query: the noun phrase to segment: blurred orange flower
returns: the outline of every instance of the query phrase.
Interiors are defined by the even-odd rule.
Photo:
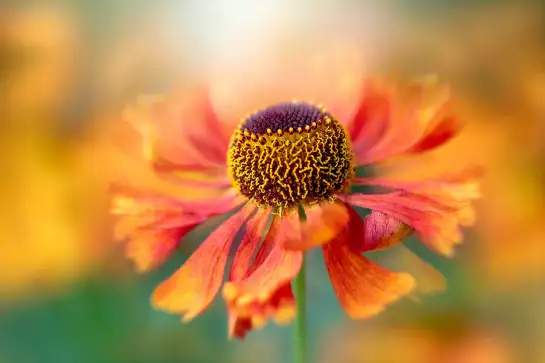
[[[74,81],[79,29],[71,11],[60,7],[37,7],[18,10],[8,10],[3,15],[3,32],[0,45],[3,49],[6,62],[1,65],[6,76],[6,83],[1,85],[5,89],[4,99],[7,110],[18,116],[16,122],[21,123],[27,121],[22,115],[30,115],[32,119],[44,122],[44,118],[58,111],[59,107],[66,104],[66,96],[69,95]]]
[[[73,67],[76,45],[77,28],[70,11],[59,8],[38,7],[29,9],[9,8],[3,15],[3,30],[0,45],[6,57],[1,70],[6,77],[0,85],[3,91],[2,120],[0,127],[0,165],[4,174],[0,189],[1,208],[0,242],[0,294],[2,300],[11,300],[37,293],[42,297],[44,292],[70,282],[92,267],[103,254],[105,244],[97,243],[99,227],[99,184],[86,157],[83,144],[75,145],[73,135],[63,133],[58,115],[73,80]]]
[[[327,363],[331,362],[348,363],[354,362],[367,363],[381,362],[398,363],[509,363],[514,362],[517,353],[512,343],[496,330],[483,326],[460,327],[451,325],[447,326],[442,325],[440,329],[419,324],[399,326],[382,326],[374,325],[370,330],[340,331],[335,331],[335,339],[327,339],[337,343],[328,345],[328,349],[320,353],[319,362]]]
[[[351,113],[331,99],[332,112],[319,105],[297,101],[276,103],[244,117],[237,123],[221,122],[206,91],[184,92],[169,99],[149,99],[125,113],[125,119],[140,138],[140,151],[127,162],[141,166],[138,172],[147,177],[148,185],[132,174],[114,185],[113,214],[118,216],[117,236],[128,240],[127,252],[142,272],[162,263],[176,248],[180,239],[201,222],[211,216],[237,210],[209,236],[183,266],[170,278],[158,286],[153,295],[153,304],[160,309],[184,315],[183,321],[191,320],[208,307],[221,287],[228,254],[239,231],[243,230],[223,292],[229,312],[229,335],[243,338],[249,329],[264,325],[271,316],[279,323],[289,322],[295,316],[295,300],[290,284],[302,267],[304,251],[321,246],[331,281],[340,303],[351,317],[364,319],[413,289],[414,281],[410,275],[390,271],[373,263],[360,254],[395,245],[415,230],[430,248],[448,256],[461,238],[459,226],[474,223],[471,201],[479,196],[476,174],[468,170],[419,181],[400,181],[387,176],[355,178],[355,167],[394,158],[401,159],[437,148],[457,134],[461,125],[452,114],[448,90],[429,79],[411,85],[406,93],[393,90],[378,82],[365,82],[356,108],[343,123],[333,115]],[[350,193],[350,185],[378,186],[385,190],[375,194]],[[362,221],[353,207],[369,208],[373,212]]]
[[[21,127],[14,130],[3,129],[1,146],[2,154],[11,156],[0,160],[5,177],[0,189],[2,223],[0,227],[0,235],[2,239],[0,246],[0,260],[3,267],[0,273],[0,291],[3,299],[19,298],[24,293],[40,293],[70,282],[97,263],[105,251],[106,244],[98,243],[101,229],[99,210],[100,190],[98,181],[92,173],[81,149],[67,143],[55,145],[54,137],[42,128],[31,130],[25,127]]]

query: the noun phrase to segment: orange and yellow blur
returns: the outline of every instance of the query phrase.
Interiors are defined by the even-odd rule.
[[[545,6],[536,1],[507,2],[433,1],[255,1],[245,0],[140,2],[99,0],[91,2],[12,2],[0,7],[0,90],[0,165],[4,173],[0,186],[0,362],[271,362],[288,361],[290,340],[285,328],[271,327],[241,343],[226,343],[221,302],[201,319],[188,326],[179,324],[178,318],[153,311],[147,300],[153,286],[179,267],[186,256],[182,250],[170,264],[143,276],[132,273],[119,245],[112,241],[107,199],[108,181],[118,178],[140,178],[144,184],[148,174],[130,174],[139,161],[130,161],[108,142],[123,109],[143,95],[168,94],[186,86],[209,85],[217,109],[226,117],[238,117],[277,98],[283,84],[289,84],[294,98],[304,97],[307,89],[322,90],[332,81],[342,85],[338,101],[352,105],[362,77],[378,76],[397,83],[434,74],[451,86],[459,116],[467,124],[460,137],[448,146],[421,157],[402,171],[403,177],[414,178],[477,163],[485,170],[476,226],[464,233],[464,240],[451,259],[434,256],[410,239],[407,246],[445,275],[446,289],[431,296],[402,302],[372,320],[347,322],[327,285],[319,260],[310,262],[309,294],[315,303],[310,309],[310,355],[313,362],[493,363],[544,362],[545,349],[539,345],[545,332],[545,299],[540,288],[545,280],[545,51]],[[401,249],[378,253],[376,259],[392,265],[412,264]],[[190,235],[191,244],[200,242],[203,236]]]

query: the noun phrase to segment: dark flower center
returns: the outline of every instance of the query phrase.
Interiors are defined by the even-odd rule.
[[[299,128],[303,129],[307,126],[312,126],[313,122],[323,121],[325,117],[332,117],[321,109],[313,105],[302,102],[284,102],[269,107],[254,113],[243,122],[242,129],[247,130],[251,133],[260,134],[265,134],[268,128],[274,132],[278,130],[288,131],[291,127],[295,131]]]
[[[337,120],[324,109],[304,102],[292,102],[273,105],[257,112],[242,121],[234,133],[228,152],[229,174],[233,185],[244,196],[255,201],[259,206],[280,209],[288,209],[296,207],[300,204],[312,204],[328,199],[334,199],[335,195],[347,188],[353,175],[351,146],[345,130]]]

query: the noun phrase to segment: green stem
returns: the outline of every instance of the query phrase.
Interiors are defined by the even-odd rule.
[[[307,363],[307,340],[306,307],[306,274],[305,272],[306,258],[303,254],[303,260],[301,269],[297,277],[295,278],[293,287],[296,300],[297,310],[295,325],[294,344],[295,344],[294,351],[294,363]],[[305,222],[307,218],[304,210],[302,206],[299,206],[299,217],[301,222]]]
[[[294,340],[295,346],[295,356],[294,363],[306,363],[307,359],[306,342],[306,293],[305,268],[305,262],[303,259],[303,264],[300,272],[294,281],[294,291],[296,299],[297,309]]]

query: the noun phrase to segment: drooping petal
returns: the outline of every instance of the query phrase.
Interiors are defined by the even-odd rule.
[[[269,216],[268,211],[263,210],[259,210],[255,216],[248,221],[246,228],[245,234],[235,254],[230,271],[229,278],[229,282],[236,282],[241,280],[248,275],[249,269],[256,250],[261,240],[265,241],[268,233],[267,228],[267,224],[269,221]],[[243,340],[247,333],[253,329],[254,325],[258,321],[252,321],[252,316],[241,316],[236,308],[232,308],[228,302],[228,334],[229,338],[236,337]],[[260,248],[258,259],[262,262],[264,258],[264,251],[267,255],[270,251],[268,247],[266,252]],[[272,246],[269,242],[266,246]],[[226,290],[224,288],[224,296]]]
[[[128,196],[119,195],[114,198],[111,212],[116,218],[114,229],[115,240],[126,241],[126,255],[134,262],[138,272],[145,272],[162,264],[174,251],[183,237],[196,226],[206,219],[206,216],[186,212],[173,200],[165,197],[136,195]]]
[[[155,307],[172,313],[184,314],[182,320],[189,321],[206,309],[214,298],[221,285],[229,251],[234,237],[253,210],[253,206],[247,205],[214,230],[210,235],[178,271],[168,279],[160,284],[155,290],[152,297],[152,302]]]
[[[336,202],[324,202],[309,207],[305,207],[306,221],[299,222],[299,216],[289,216],[292,220],[289,226],[290,232],[284,240],[284,248],[288,249],[304,251],[320,246],[328,242],[338,234],[346,225],[349,219],[349,214],[344,204]]]
[[[248,306],[255,302],[260,303],[267,303],[279,288],[287,284],[296,277],[301,267],[302,261],[302,253],[297,251],[287,251],[275,244],[264,261],[245,279],[237,283],[227,284],[224,291],[225,296],[241,308]]]
[[[234,256],[229,275],[229,281],[239,281],[244,278],[251,264],[255,252],[258,247],[259,243],[264,237],[266,226],[269,220],[269,211],[261,208],[248,222],[246,226],[246,230],[243,238]]]
[[[357,319],[372,316],[383,310],[386,305],[391,303],[411,291],[414,286],[414,280],[409,274],[392,272],[372,262],[364,256],[352,251],[349,245],[351,222],[349,226],[331,242],[322,247],[325,263],[335,292],[341,304],[350,317]]]
[[[230,318],[229,335],[243,338],[250,329],[263,327],[271,316],[278,323],[288,323],[295,316],[295,300],[291,289],[290,282],[298,273],[302,264],[302,253],[297,251],[289,251],[282,248],[280,242],[285,238],[286,226],[291,222],[284,217],[281,221],[275,220],[256,256],[243,278],[237,281],[230,281],[224,286],[223,295],[227,304]]]
[[[363,221],[355,210],[348,206],[346,207],[350,215],[350,227],[348,231],[349,235],[348,241],[350,249],[354,252],[359,253],[385,249],[395,245],[403,241],[414,230],[398,219],[380,212],[374,211],[367,215]]]
[[[282,285],[272,293],[266,301],[244,301],[229,308],[228,321],[228,334],[229,338],[235,337],[239,339],[244,339],[247,334],[254,329],[260,329],[265,326],[269,318],[272,318],[277,325],[284,325],[290,323],[295,316],[296,310],[296,305],[295,298],[290,283],[287,283]],[[230,291],[224,289],[224,295],[226,299],[230,296],[225,291]]]
[[[365,233],[363,248],[363,252],[368,251],[386,249],[401,242],[414,231],[412,228],[398,219],[387,214],[376,211],[372,211],[370,215],[366,216],[364,223]]]
[[[358,194],[352,195],[347,198],[348,203],[360,207],[378,211],[400,220],[415,229],[424,243],[438,252],[450,256],[453,252],[454,245],[461,242],[461,232],[459,228],[459,221],[456,209],[446,206],[431,202],[429,199],[423,198],[415,194],[404,192],[393,192],[388,194],[370,195]]]
[[[355,205],[376,210],[400,220],[414,228],[426,244],[444,254],[450,255],[453,251],[453,246],[461,241],[461,235],[460,226],[468,226],[475,222],[475,214],[471,203],[480,196],[478,180],[482,172],[478,169],[472,168],[455,173],[417,182],[401,181],[385,177],[355,179],[355,183],[384,187],[396,191],[380,195],[356,195],[348,197],[350,202]]]

